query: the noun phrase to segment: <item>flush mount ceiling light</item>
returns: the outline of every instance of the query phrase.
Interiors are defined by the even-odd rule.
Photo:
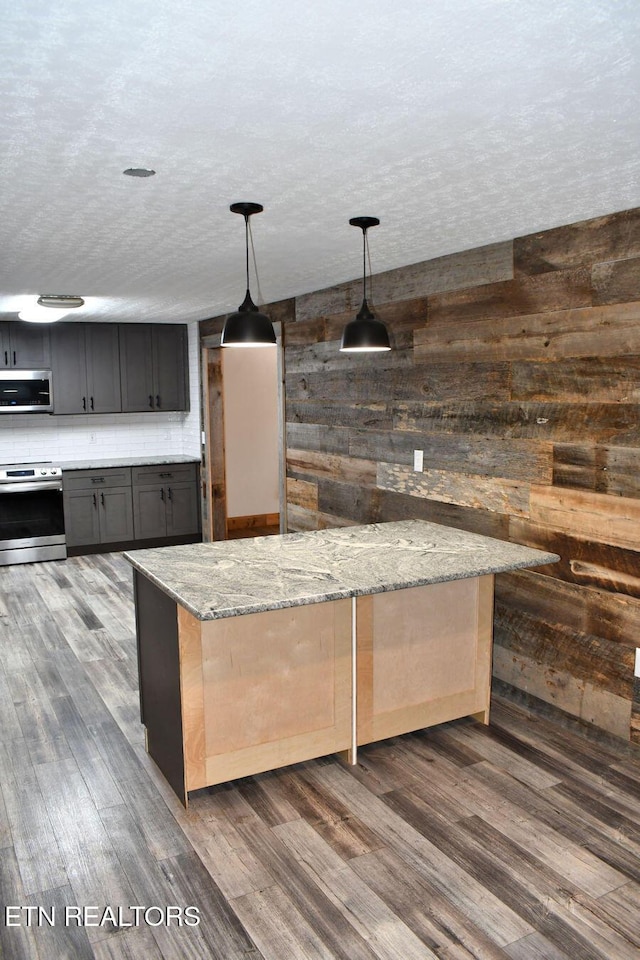
[[[379,225],[379,219],[374,217],[356,217],[349,220],[350,225],[361,228],[363,235],[363,299],[361,307],[355,319],[347,324],[344,329],[340,348],[340,352],[376,352],[387,351],[391,349],[388,333],[385,325],[375,317],[369,308],[366,297],[366,257],[368,250],[367,230],[371,227]]]
[[[123,175],[130,176],[128,177],[145,178],[150,177],[155,175],[156,171],[152,169],[144,168],[128,168],[123,171]]]
[[[243,302],[239,307],[237,312],[228,316],[225,323],[221,339],[221,346],[238,347],[257,347],[272,346],[276,344],[276,338],[273,326],[268,316],[260,312],[251,299],[249,287],[249,216],[263,211],[262,204],[247,202],[237,202],[230,206],[231,212],[242,215],[245,220],[246,287],[246,294]],[[254,254],[254,272],[255,270],[255,252]]]
[[[84,305],[85,301],[82,297],[67,295],[40,295],[35,303],[24,308],[17,314],[20,319],[28,322],[41,323],[49,323],[56,322],[73,310]]]

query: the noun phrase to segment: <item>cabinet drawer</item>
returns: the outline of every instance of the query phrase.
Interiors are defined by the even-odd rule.
[[[187,463],[185,464],[169,464],[157,466],[141,466],[132,468],[132,481],[134,486],[141,486],[162,484],[170,482],[188,481],[195,482],[197,463]]]
[[[102,470],[95,469],[85,470],[63,471],[63,487],[65,491],[127,486],[131,486],[131,467],[109,468]]]

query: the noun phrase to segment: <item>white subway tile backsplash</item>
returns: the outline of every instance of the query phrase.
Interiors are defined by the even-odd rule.
[[[198,325],[188,324],[189,347],[190,411],[186,413],[120,414],[98,414],[91,416],[54,416],[31,414],[0,415],[0,464],[29,461],[83,460],[93,456],[118,457],[181,455],[200,457],[200,406]]]

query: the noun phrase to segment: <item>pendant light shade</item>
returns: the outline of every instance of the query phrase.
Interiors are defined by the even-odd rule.
[[[376,318],[369,308],[366,297],[366,273],[367,231],[370,227],[379,225],[379,219],[374,217],[357,217],[350,219],[349,224],[362,228],[363,238],[363,299],[361,307],[354,320],[349,322],[344,329],[340,348],[340,352],[376,352],[389,351],[391,348],[387,329],[384,323]]]
[[[276,338],[273,326],[268,316],[260,312],[252,300],[249,288],[249,216],[263,211],[263,205],[256,203],[240,202],[230,205],[230,211],[244,216],[245,222],[246,281],[247,287],[244,301],[238,308],[237,312],[228,316],[225,323],[221,339],[221,346],[238,347],[257,347],[272,346],[276,344]]]

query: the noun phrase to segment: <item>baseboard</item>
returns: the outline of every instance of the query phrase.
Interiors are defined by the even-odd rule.
[[[253,527],[275,526],[280,524],[280,513],[269,513],[271,514],[253,515],[227,518],[227,530],[245,529]]]

